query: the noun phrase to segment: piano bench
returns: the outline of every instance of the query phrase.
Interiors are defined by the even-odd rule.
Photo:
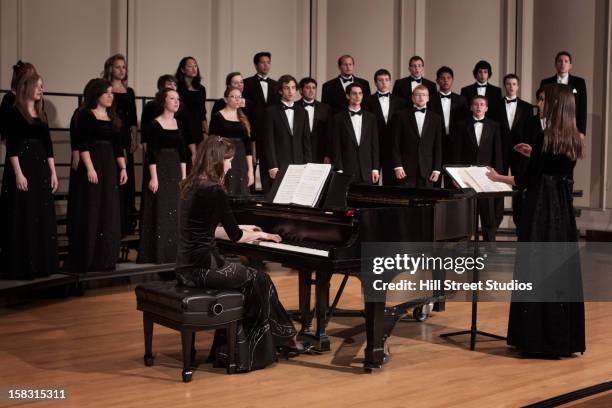
[[[193,288],[177,285],[177,281],[161,281],[139,284],[135,289],[137,300],[137,309],[143,312],[143,318],[145,349],[144,362],[146,366],[152,366],[154,362],[152,351],[153,323],[156,323],[180,332],[182,341],[183,369],[182,374],[183,382],[191,381],[195,359],[195,332],[199,331],[226,328],[227,332],[229,359],[227,370],[228,375],[236,371],[235,352],[237,325],[243,314],[243,296],[241,292],[233,290],[217,290]]]

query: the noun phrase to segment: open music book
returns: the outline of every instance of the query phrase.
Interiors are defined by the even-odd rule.
[[[505,183],[499,182],[495,182],[489,179],[486,174],[488,171],[485,166],[471,166],[467,167],[445,167],[445,170],[461,188],[473,188],[477,193],[498,192],[512,192],[512,187]]]
[[[310,163],[303,165],[289,165],[284,175],[280,185],[274,198],[272,203],[281,204],[293,204],[314,207],[317,203],[329,174],[331,170],[331,164],[323,164]]]

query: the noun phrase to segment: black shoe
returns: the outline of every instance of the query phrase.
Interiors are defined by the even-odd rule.
[[[285,359],[291,358],[303,354],[312,354],[313,350],[313,346],[307,342],[297,344],[301,346],[296,346],[295,344],[278,346],[277,350],[280,356]]]

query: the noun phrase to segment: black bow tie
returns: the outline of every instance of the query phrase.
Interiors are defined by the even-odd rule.
[[[258,76],[259,81],[262,82],[268,82],[268,78],[264,78],[260,76]]]
[[[411,76],[411,81],[414,82],[420,83],[422,82],[422,78],[420,78],[418,79]]]
[[[415,107],[414,110],[415,108],[415,113],[418,112],[425,114],[426,112],[426,108],[423,108],[419,109]]]
[[[310,102],[302,101],[303,105],[303,107],[314,107],[315,104],[314,101],[309,103]]]
[[[349,111],[351,117],[355,115],[359,115],[360,116],[362,115],[362,111],[361,110],[359,111],[355,111],[357,112],[350,110]]]
[[[352,76],[347,78],[346,78],[342,76],[340,76],[340,77],[342,81],[342,83],[352,82],[353,81],[353,77]]]
[[[506,101],[506,104],[514,103],[518,102],[517,101],[516,97],[515,99],[508,99],[504,100]]]
[[[487,86],[487,84],[482,85],[477,83],[477,87],[480,88],[486,88]]]
[[[381,98],[385,97],[389,97],[389,93],[377,93],[378,97]]]
[[[289,109],[293,110],[295,106],[288,106],[284,104],[282,104],[283,109],[285,110],[289,110]]]
[[[441,93],[440,94],[440,98],[446,98],[451,99],[451,94],[445,95]]]
[[[473,119],[474,124],[479,123],[483,123],[484,121],[484,119],[479,119],[481,120],[475,119]]]

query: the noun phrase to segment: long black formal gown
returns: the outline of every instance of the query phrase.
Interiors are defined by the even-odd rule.
[[[72,239],[67,269],[78,272],[114,270],[119,253],[121,236],[120,218],[119,177],[116,158],[123,157],[123,149],[121,143],[119,129],[110,121],[98,120],[90,110],[82,110],[77,120],[79,152],[88,151],[98,178],[98,184],[91,184],[87,178],[87,172],[84,162],[80,160],[77,172],[77,187],[73,214]]]
[[[134,215],[136,213],[135,200],[135,182],[134,157],[131,151],[131,127],[137,126],[137,116],[135,94],[132,88],[128,87],[126,93],[113,93],[116,106],[116,113],[120,121],[120,136],[123,149],[125,149],[126,163],[126,169],[128,180],[120,189],[121,231],[124,236],[133,231],[135,222]]]
[[[582,301],[582,285],[579,256],[573,256],[551,276],[546,278],[539,292],[547,294],[548,302],[517,302],[515,295],[511,304],[507,342],[523,352],[565,356],[575,352],[585,352],[585,340],[584,305]],[[516,175],[516,184],[526,186],[521,212],[519,234],[519,241],[539,243],[548,242],[556,243],[555,246],[564,245],[566,250],[578,254],[578,237],[571,192],[573,183],[571,176],[575,163],[563,155],[556,155],[542,151],[543,138],[537,137],[532,139],[533,149],[526,173]],[[526,282],[542,280],[542,271],[546,270],[555,254],[546,248],[534,246],[528,248],[520,247],[515,270],[515,279]],[[567,301],[570,297],[576,301],[550,302],[550,294],[562,294]]]
[[[266,273],[235,263],[226,262],[217,249],[214,234],[216,227],[221,224],[232,241],[238,241],[243,233],[232,214],[227,195],[220,185],[205,182],[195,189],[187,193],[185,198],[181,199],[179,221],[180,240],[177,255],[176,275],[179,283],[186,286],[216,289],[240,289],[245,297],[245,315],[238,328],[237,345],[237,362],[240,372],[264,368],[276,360],[276,348],[289,342],[296,335],[296,331],[287,313],[279,300],[274,284]],[[217,330],[211,353],[216,366],[227,365],[227,355],[225,330]]]
[[[248,168],[245,156],[252,155],[251,140],[244,125],[239,121],[227,121],[219,111],[212,116],[209,128],[209,134],[216,135],[230,139],[233,143],[235,147],[235,153],[232,162],[232,167],[227,173],[224,180],[226,189],[229,195],[236,196],[244,196],[249,195],[248,180]]]
[[[179,129],[173,130],[163,129],[158,121],[154,120],[150,126],[148,134],[147,161],[148,165],[155,164],[157,168],[158,189],[155,195],[148,187],[151,172],[146,171],[146,179],[143,183],[143,194],[144,198],[141,212],[139,249],[137,263],[166,263],[175,262],[176,258],[179,191],[179,183],[181,179],[181,163],[186,164],[186,154],[180,124]]]
[[[78,175],[78,171],[73,169],[71,164],[69,175],[69,182],[67,206],[66,221],[66,231],[69,242],[73,242],[73,226],[75,222],[74,215],[74,210],[77,198],[79,195],[77,192],[79,186]],[[77,123],[80,110],[77,108],[73,113],[70,122],[70,143],[71,151],[79,151],[79,143],[78,141],[79,135]]]
[[[7,114],[9,113],[15,102],[15,94],[11,91],[10,91],[4,95],[0,104],[0,141],[4,141],[6,139],[4,127],[8,118],[7,119]]]
[[[177,117],[179,119],[183,122],[184,128],[189,135],[188,139],[195,143],[196,147],[203,141],[203,130],[202,123],[206,118],[206,109],[205,105],[206,97],[206,90],[203,85],[199,85],[195,90],[189,90],[181,86],[178,91],[182,102],[182,108]]]
[[[7,150],[0,199],[0,276],[4,279],[31,279],[47,276],[56,272],[58,268],[56,215],[51,186],[51,174],[47,158],[54,158],[52,144],[48,125],[39,118],[34,118],[30,124],[15,107],[6,112],[4,132]],[[10,157],[17,157],[22,172],[28,182],[27,191],[17,190],[15,172],[10,161]]]

